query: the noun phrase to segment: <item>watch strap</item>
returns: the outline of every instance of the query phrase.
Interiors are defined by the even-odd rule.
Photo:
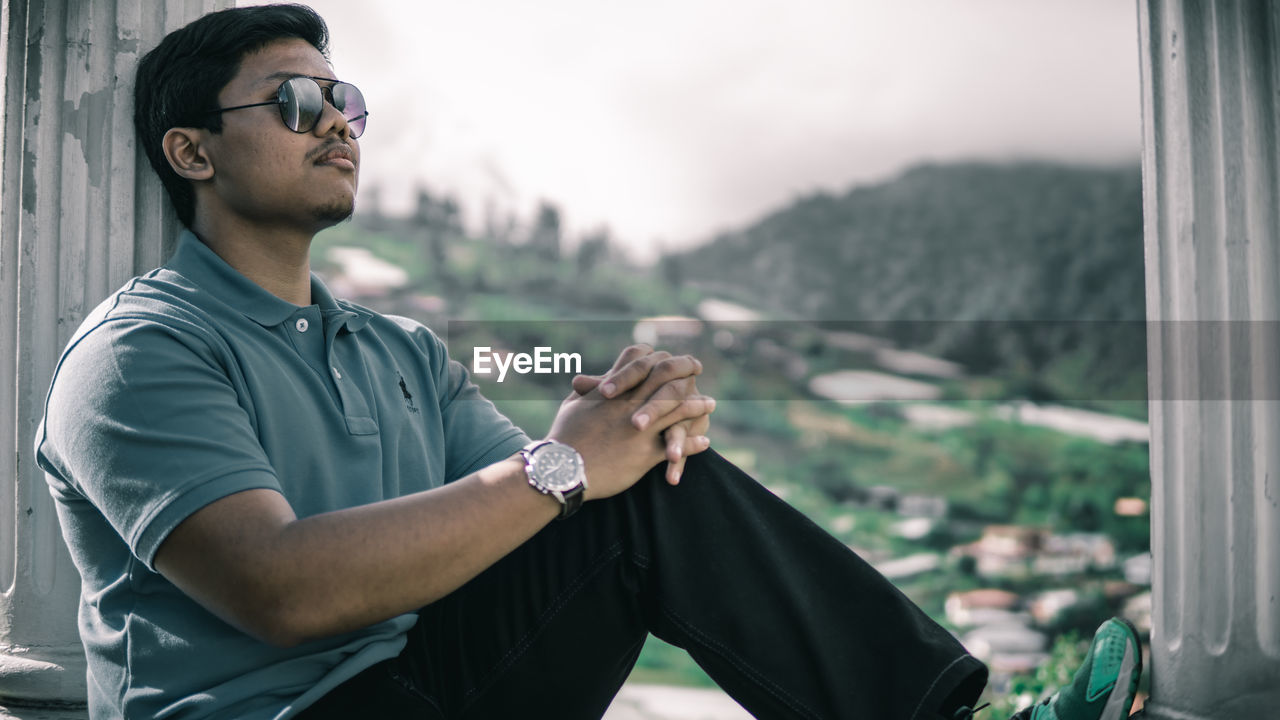
[[[585,491],[585,482],[565,493],[559,493],[562,504],[561,511],[557,519],[562,520],[566,519],[575,513],[580,509],[584,501]]]

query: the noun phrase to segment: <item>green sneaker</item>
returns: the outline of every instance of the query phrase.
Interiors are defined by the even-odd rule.
[[[1142,667],[1141,647],[1136,630],[1129,622],[1118,618],[1111,618],[1102,624],[1097,631],[1089,651],[1070,684],[1045,701],[1017,713],[1011,720],[1120,720],[1127,718],[1135,698]]]

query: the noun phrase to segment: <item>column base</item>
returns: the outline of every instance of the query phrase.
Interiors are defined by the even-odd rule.
[[[78,644],[54,647],[0,646],[0,701],[14,711],[17,706],[74,707],[84,708],[87,695],[86,668],[83,648]]]
[[[86,707],[70,708],[26,707],[0,705],[0,720],[86,720],[88,716]]]
[[[1191,711],[1179,709],[1148,699],[1143,711],[1142,720],[1236,720],[1244,718],[1257,718],[1274,717],[1275,712],[1274,697],[1269,694],[1242,697],[1227,701],[1209,710],[1203,711]]]
[[[1214,720],[1209,716],[1193,713],[1189,713],[1166,707],[1162,707],[1151,699],[1148,699],[1143,709],[1141,716],[1143,720]]]

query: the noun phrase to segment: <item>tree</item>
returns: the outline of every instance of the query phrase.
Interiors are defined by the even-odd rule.
[[[491,198],[485,202],[484,219],[484,235],[497,244],[509,246],[513,244],[515,229],[518,223],[514,215],[509,208],[499,209],[498,205]]]
[[[592,272],[599,263],[607,259],[612,249],[611,233],[606,225],[586,235],[581,239],[577,251],[577,267],[580,275],[584,276]]]
[[[386,229],[387,225],[386,217],[382,210],[382,199],[381,186],[373,184],[363,190],[363,200],[360,205],[360,216],[364,227],[378,231]]]
[[[459,241],[464,235],[461,220],[461,212],[458,204],[452,197],[446,196],[437,200],[426,188],[418,188],[416,206],[412,221],[422,234],[426,260],[436,278],[447,290],[451,284],[447,266],[448,244]]]
[[[684,256],[671,253],[664,252],[658,261],[659,272],[664,282],[670,287],[676,289],[682,288],[685,282]]]
[[[533,249],[540,255],[549,260],[558,261],[561,256],[562,231],[561,226],[561,213],[558,207],[551,202],[543,200],[540,203],[535,224],[530,234],[528,244]]]

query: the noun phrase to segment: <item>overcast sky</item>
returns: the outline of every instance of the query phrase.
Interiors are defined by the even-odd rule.
[[[457,196],[477,224],[487,204],[529,217],[542,197],[560,204],[570,231],[606,224],[638,256],[705,238],[719,229],[741,226],[801,194],[883,180],[919,162],[958,159],[1052,158],[1085,163],[1137,162],[1141,146],[1136,8],[1125,0],[542,0],[435,0],[424,2],[312,0],[331,28],[335,70],[364,91],[372,113],[362,142],[362,203],[379,186],[384,209],[406,211],[417,186]]]

